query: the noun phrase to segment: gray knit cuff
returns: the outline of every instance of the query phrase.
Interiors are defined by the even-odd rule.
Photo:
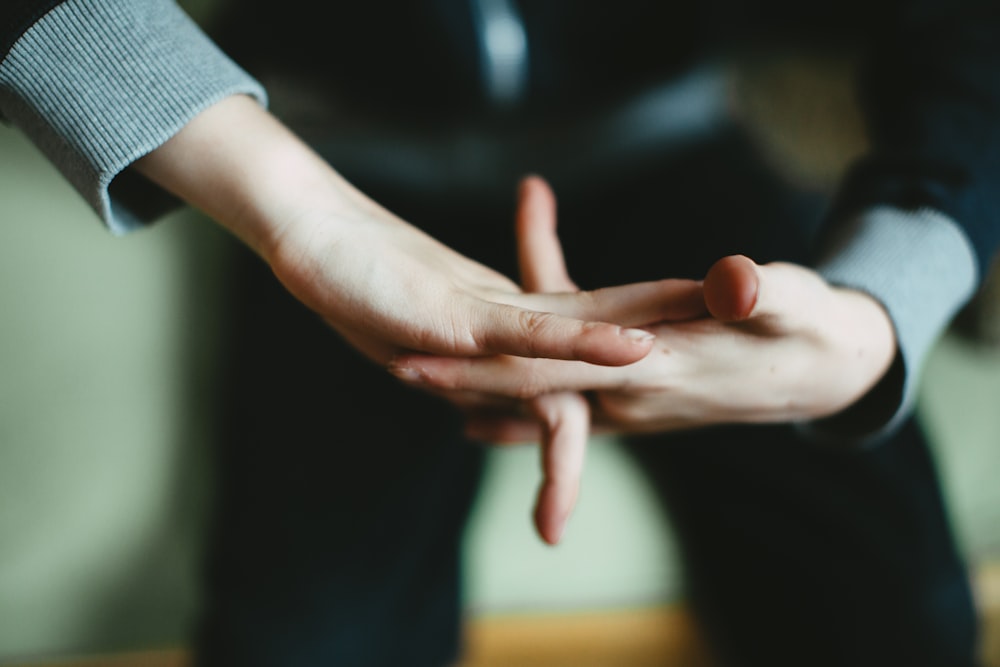
[[[27,134],[116,234],[124,233],[162,215],[179,202],[163,191],[125,169],[135,160],[163,144],[198,113],[231,94],[249,94],[266,105],[266,95],[261,85],[224,55],[181,9],[168,0],[70,0],[56,7],[23,34],[0,65],[0,113]],[[108,192],[113,180],[125,171],[122,179]]]
[[[895,328],[898,349],[897,366],[901,372],[889,374],[882,384],[896,382],[897,387],[877,386],[863,401],[878,394],[891,396],[891,402],[879,423],[861,433],[848,433],[827,427],[836,423],[836,417],[801,425],[813,438],[834,437],[842,442],[846,438],[862,445],[875,443],[892,432],[912,411],[921,372],[926,355],[961,307],[973,294],[978,283],[975,254],[963,231],[948,217],[930,209],[909,212],[886,206],[871,209],[854,219],[839,243],[830,248],[828,257],[816,268],[829,283],[868,293],[881,302],[888,312]]]

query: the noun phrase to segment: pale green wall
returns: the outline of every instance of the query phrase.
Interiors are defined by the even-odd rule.
[[[213,313],[232,241],[204,219],[190,213],[176,214],[149,229],[120,239],[109,236],[80,199],[17,132],[0,127],[0,661],[17,655],[80,650],[104,650],[180,642],[197,604],[196,571],[206,478],[207,427],[212,413],[212,350],[219,342]],[[560,548],[543,547],[530,528],[529,512],[538,476],[535,451],[526,447],[496,452],[467,542],[470,608],[477,611],[558,610],[644,604],[676,595],[676,562],[667,527],[655,511],[647,485],[612,440],[592,444],[580,505]],[[922,407],[944,453],[943,468],[962,539],[977,557],[1000,549],[1000,486],[992,482],[1000,468],[1000,353],[974,352],[946,340],[929,362]]]
[[[77,195],[19,134],[0,127],[0,657],[17,653],[175,639],[188,618],[195,588],[193,563],[203,490],[201,458],[209,376],[190,362],[210,353],[212,318],[205,312],[219,281],[210,278],[222,235],[190,214],[174,216],[154,228],[123,238],[111,237]]]
[[[1000,446],[1000,347],[984,348],[973,345],[956,336],[948,336],[939,343],[928,361],[921,393],[920,415],[935,444],[942,477],[951,505],[959,539],[974,558],[1000,559]]]

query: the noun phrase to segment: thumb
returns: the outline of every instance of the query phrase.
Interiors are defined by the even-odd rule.
[[[731,255],[718,260],[708,271],[703,286],[706,307],[714,318],[723,322],[744,321],[754,315],[757,308],[760,294],[760,278],[757,265],[747,257],[740,255]]]
[[[556,232],[557,222],[555,196],[547,182],[539,176],[528,176],[521,180],[518,195],[518,203],[516,219],[516,231],[519,267],[521,275],[522,287],[526,292],[577,292],[578,288],[568,275],[561,245]]]
[[[818,274],[807,268],[792,263],[776,262],[759,265],[743,255],[732,255],[718,260],[709,270],[703,284],[705,304],[711,315],[721,322],[754,322],[765,324],[767,329],[774,332],[793,329],[799,324],[809,321],[816,311],[826,307],[825,295],[829,294],[828,286]]]

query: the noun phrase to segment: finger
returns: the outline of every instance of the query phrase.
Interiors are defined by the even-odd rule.
[[[724,322],[760,321],[772,328],[786,329],[798,322],[809,321],[811,312],[824,307],[824,296],[828,294],[827,284],[815,272],[797,265],[779,262],[759,265],[745,256],[736,255],[722,258],[711,267],[704,280],[704,295],[706,306],[713,317]]]
[[[483,302],[477,312],[478,318],[468,328],[477,354],[504,354],[522,357],[536,357],[554,359],[578,360],[600,365],[617,366],[633,363],[646,356],[652,347],[654,336],[640,329],[628,328],[602,321],[594,321],[498,303]]]
[[[556,201],[554,194],[546,181],[539,176],[530,176],[521,180],[516,221],[516,233],[519,264],[523,289],[528,292],[576,292],[578,288],[569,277],[557,231]]]
[[[645,374],[630,366],[605,366],[549,359],[527,359],[510,356],[501,356],[462,358],[407,354],[396,357],[388,366],[388,370],[401,379],[417,385],[451,391],[457,390],[486,392],[514,398],[528,399],[545,394],[565,391],[616,390],[641,383]]]
[[[575,393],[565,392],[542,396],[532,401],[532,407],[542,426],[542,445],[541,449],[543,477],[539,490],[534,511],[535,526],[543,540],[554,546],[560,541],[568,519],[577,501],[584,462],[590,422],[589,405],[583,397]]]
[[[576,291],[576,287],[567,276],[561,247],[555,233],[555,198],[547,183],[539,177],[528,177],[521,182],[516,222],[519,262],[522,273],[523,289],[528,292],[559,290]],[[559,358],[577,358],[590,360],[594,363],[614,365],[631,363],[647,353],[652,342],[649,336],[636,329],[619,329],[616,333],[630,343],[628,350],[622,349],[621,340],[607,340],[603,346],[601,341],[607,338],[613,331],[604,326],[591,323],[578,341],[581,353],[569,357],[558,354],[526,355]],[[560,323],[556,317],[536,316],[526,321],[526,328],[542,332],[541,324]],[[593,318],[585,317],[578,319],[610,321],[605,314]],[[640,356],[634,356],[637,350],[644,351]],[[535,344],[546,344],[541,340],[536,340]],[[544,308],[540,312],[552,312]]]
[[[614,322],[626,327],[637,327],[665,321],[681,321],[703,317],[706,313],[705,302],[701,282],[679,279],[665,279],[603,288],[586,292],[549,294],[520,294],[510,298],[510,303],[544,312],[551,312],[582,320]]]
[[[498,415],[489,411],[483,412],[474,410],[465,417],[464,433],[469,439],[491,444],[502,445],[537,443],[542,440],[542,428],[536,419],[509,415]],[[598,422],[594,416],[590,426],[590,433],[594,435],[621,435],[624,431],[620,424],[612,424],[606,421]]]
[[[719,259],[709,270],[704,281],[704,295],[706,306],[713,317],[724,322],[747,320],[754,311],[759,295],[759,280],[756,264],[746,256],[734,255]]]

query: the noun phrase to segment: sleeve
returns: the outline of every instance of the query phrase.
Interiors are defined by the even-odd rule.
[[[897,331],[898,353],[892,369],[872,392],[841,415],[804,425],[811,435],[854,439],[863,443],[876,443],[911,413],[924,357],[957,313],[976,292],[1000,241],[1000,2],[952,1],[910,3],[892,20],[874,30],[859,73],[859,95],[871,149],[847,172],[831,208],[817,269],[831,283],[868,292],[885,306]]]
[[[121,234],[151,222],[181,203],[128,168],[137,159],[161,145],[201,111],[227,96],[246,93],[266,105],[266,94],[261,85],[224,54],[174,2],[167,0],[76,0],[52,1],[12,0],[0,13],[0,118],[24,132],[84,198],[114,234]]]

